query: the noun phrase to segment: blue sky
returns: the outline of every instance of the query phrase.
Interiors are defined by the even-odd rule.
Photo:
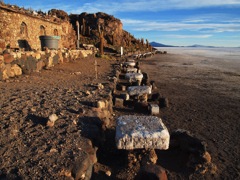
[[[171,45],[191,45],[195,44],[219,46],[234,47],[240,47],[240,0],[120,0],[116,1],[108,0],[73,0],[63,1],[55,0],[41,1],[33,0],[29,1],[17,0],[4,0],[5,3],[13,4],[27,8],[31,7],[32,9],[37,10],[47,11],[52,8],[61,9],[68,13],[77,14],[84,12],[92,13],[99,12],[104,12],[119,18],[123,23],[123,28],[132,34],[137,38],[144,38],[149,40]]]

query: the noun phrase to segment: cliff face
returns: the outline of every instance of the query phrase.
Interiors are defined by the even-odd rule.
[[[78,21],[79,25],[80,43],[83,44],[93,44],[97,46],[99,45],[99,27],[101,32],[103,32],[104,36],[104,44],[105,50],[119,51],[120,47],[124,47],[125,51],[130,51],[143,50],[147,48],[147,46],[144,42],[142,38],[142,40],[135,39],[134,36],[129,33],[121,28],[123,27],[122,22],[118,19],[112,16],[105,13],[99,12],[94,14],[83,13],[79,15],[73,14],[68,17],[70,17],[70,21],[72,24],[76,32],[77,32],[77,26],[76,24]]]

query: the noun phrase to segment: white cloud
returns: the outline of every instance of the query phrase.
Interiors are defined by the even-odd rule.
[[[187,23],[184,21],[180,22],[170,22],[152,21],[140,20],[126,19],[122,19],[123,25],[124,23],[124,28],[127,28],[128,30],[141,31],[174,31],[187,30],[192,31],[211,32],[240,32],[240,24],[232,23],[224,23],[219,22],[217,23]]]
[[[146,0],[141,0],[137,1],[131,0],[125,0],[117,2],[110,1],[106,0],[100,0],[102,1],[97,1],[90,3],[86,3],[80,6],[79,8],[75,9],[75,6],[71,11],[71,13],[76,13],[87,12],[92,13],[102,11],[100,12],[105,12],[111,14],[113,14],[117,12],[131,12],[148,11],[152,12],[157,11],[173,9],[191,9],[204,7],[225,6],[240,6],[240,1],[238,0],[205,0]]]
[[[182,39],[190,38],[193,39],[191,38],[197,39],[195,38],[199,39],[198,38],[200,39],[212,37],[212,35],[208,34],[206,35],[166,35],[165,37],[171,38],[175,38]]]

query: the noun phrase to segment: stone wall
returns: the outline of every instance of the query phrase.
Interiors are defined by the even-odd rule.
[[[0,4],[0,30],[1,28],[0,35],[0,52],[7,47],[16,48],[25,48],[25,50],[40,49],[41,47],[39,36],[44,35],[56,35],[61,37],[61,40],[59,42],[59,48],[74,48],[76,43],[76,33],[72,27],[69,21],[60,19],[56,17],[48,16],[44,17],[34,12],[30,12],[24,9],[13,6],[8,6],[4,4]]]
[[[44,69],[42,68],[47,69],[51,68],[57,64],[65,62],[73,61],[80,58],[84,58],[90,55],[94,54],[95,53],[91,50],[50,50],[46,49],[46,51],[42,51],[16,52],[11,52],[0,55],[0,80],[6,80],[13,77],[22,75],[23,74],[29,74],[32,72],[38,72]]]

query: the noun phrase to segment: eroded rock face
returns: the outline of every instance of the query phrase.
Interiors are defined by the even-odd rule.
[[[56,9],[50,9],[52,10],[48,11],[48,14],[54,16],[55,16],[63,20],[69,20],[69,16],[68,15],[65,11]]]
[[[147,45],[145,43],[144,45],[144,40],[135,39],[133,35],[126,31],[122,29],[123,25],[122,22],[118,19],[112,16],[102,12],[100,12],[93,14],[83,13],[79,15],[74,14],[69,16],[70,17],[70,21],[74,27],[74,28],[77,33],[77,28],[76,24],[77,20],[79,22],[80,30],[81,43],[84,44],[93,44],[97,46],[98,46],[99,41],[99,37],[98,26],[100,25],[104,35],[104,46],[105,50],[113,51],[117,52],[120,51],[120,46],[123,46],[125,51],[134,51],[142,49],[146,49]]]

